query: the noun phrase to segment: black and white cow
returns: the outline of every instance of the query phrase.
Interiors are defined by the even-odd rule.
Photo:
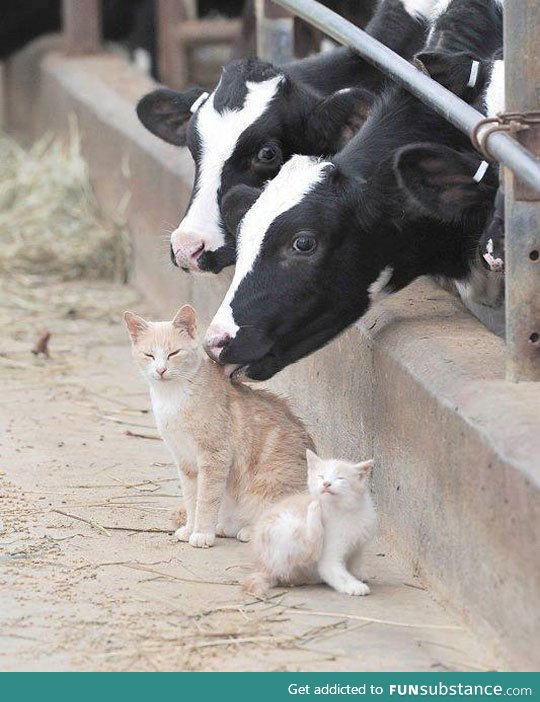
[[[364,121],[372,101],[371,91],[378,89],[384,82],[382,74],[347,48],[341,48],[279,68],[255,59],[236,60],[225,66],[219,84],[209,96],[200,87],[177,92],[161,88],[143,97],[137,108],[140,120],[154,134],[167,142],[181,146],[188,145],[195,162],[195,180],[192,196],[183,219],[171,236],[171,256],[174,264],[188,270],[218,272],[235,261],[235,240],[226,229],[221,212],[221,200],[231,188],[240,184],[259,187],[278,173],[281,167],[293,154],[325,155],[337,152]],[[398,53],[410,57],[423,46],[429,26],[428,15],[440,0],[383,0],[366,30]]]
[[[325,160],[296,154],[262,192],[245,186],[232,189],[223,200],[223,212],[231,227],[239,222],[237,260],[233,281],[205,336],[206,351],[232,376],[242,373],[255,380],[267,379],[284,367],[323,346],[362,315],[382,295],[400,290],[421,275],[444,276],[466,289],[476,283],[478,240],[491,212],[498,181],[496,169],[483,162],[464,135],[401,88],[388,91],[354,139],[333,158]],[[453,0],[447,13],[476,7],[477,40],[470,46],[474,53],[493,52],[502,36],[502,13],[493,15],[493,26],[487,22],[486,7],[491,10],[490,0]],[[440,48],[440,36],[435,29],[431,41]],[[489,84],[487,95],[496,89]]]

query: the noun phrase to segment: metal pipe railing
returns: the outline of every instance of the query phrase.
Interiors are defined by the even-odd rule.
[[[350,48],[405,88],[459,129],[470,136],[484,116],[455,95],[417,69],[410,63],[369,35],[315,0],[273,0],[275,2],[319,29],[339,43]],[[540,161],[513,139],[504,133],[496,132],[486,137],[486,145],[492,155],[535,191],[540,193]]]

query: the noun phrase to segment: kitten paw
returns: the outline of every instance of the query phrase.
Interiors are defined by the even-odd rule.
[[[370,594],[370,590],[367,584],[360,581],[355,581],[357,582],[349,583],[343,587],[340,591],[346,594],[353,596],[365,596]]]
[[[193,530],[186,525],[179,528],[173,533],[176,539],[183,542],[187,542],[190,540],[190,536]]]
[[[245,527],[240,529],[236,535],[237,540],[241,542],[249,542],[250,540],[250,531],[249,527]]]
[[[189,538],[189,542],[192,547],[199,548],[209,548],[213,546],[215,541],[215,533],[193,532]]]

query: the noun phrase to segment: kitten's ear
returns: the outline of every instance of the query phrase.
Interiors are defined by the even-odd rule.
[[[148,322],[138,315],[127,310],[124,314],[124,320],[130,336],[133,343],[136,343],[141,333],[149,328]]]
[[[186,303],[176,314],[172,321],[173,326],[177,328],[186,330],[191,337],[195,339],[197,328],[197,322],[196,313],[193,307]]]
[[[316,453],[315,453],[309,449],[306,449],[306,455],[308,470],[311,471],[318,469],[323,460],[319,458]]]
[[[371,460],[364,461],[354,465],[354,467],[357,471],[360,478],[367,478],[371,474],[374,463],[374,459],[369,459]]]

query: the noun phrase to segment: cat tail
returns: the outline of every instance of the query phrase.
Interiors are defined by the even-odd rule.
[[[256,571],[249,575],[243,580],[242,587],[247,593],[260,598],[265,596],[271,587],[272,587],[277,583],[272,578],[265,573],[258,571]]]

